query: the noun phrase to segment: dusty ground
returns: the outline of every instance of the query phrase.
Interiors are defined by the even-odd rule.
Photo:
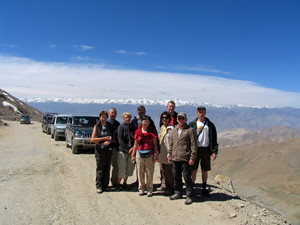
[[[84,154],[73,155],[70,149],[66,148],[64,141],[55,142],[50,136],[42,133],[41,124],[37,122],[29,125],[21,125],[17,122],[8,122],[9,126],[0,127],[0,196],[1,200],[0,211],[0,224],[138,224],[264,224],[282,224],[289,223],[278,215],[272,214],[269,210],[261,208],[221,189],[214,181],[210,180],[212,193],[210,198],[200,196],[201,190],[200,184],[196,186],[196,192],[195,202],[188,206],[184,205],[184,199],[171,201],[160,193],[155,192],[152,198],[138,196],[137,189],[129,191],[96,193],[94,182],[95,178],[95,159],[92,150]],[[158,166],[156,163],[154,183],[157,188],[159,181]],[[136,177],[130,177],[128,183],[134,182]]]

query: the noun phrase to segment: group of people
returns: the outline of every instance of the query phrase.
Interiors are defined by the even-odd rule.
[[[167,104],[167,110],[162,113],[160,117],[160,129],[158,133],[153,121],[150,116],[146,115],[146,108],[142,105],[138,106],[137,110],[138,116],[132,119],[132,115],[128,112],[123,113],[123,123],[121,124],[116,120],[117,112],[116,108],[111,108],[109,112],[101,111],[99,117],[99,121],[94,127],[91,139],[92,142],[96,143],[95,152],[95,156],[97,165],[96,172],[96,190],[98,194],[108,189],[111,165],[112,165],[112,171],[111,182],[117,191],[130,188],[127,184],[128,177],[133,175],[135,165],[136,165],[137,181],[133,184],[138,184],[139,195],[146,195],[150,198],[153,194],[153,177],[155,162],[159,161],[161,180],[161,186],[156,190],[163,191],[165,195],[170,195],[170,199],[174,200],[182,198],[182,191],[183,187],[182,176],[184,177],[186,189],[186,196],[185,205],[193,203],[194,188],[197,171],[200,163],[201,169],[203,186],[202,195],[209,196],[209,192],[207,188],[207,183],[208,173],[211,169],[211,159],[215,160],[218,153],[217,132],[215,126],[206,116],[206,108],[202,106],[197,107],[197,117],[187,125],[187,118],[186,114],[182,112],[178,113],[175,110],[175,102],[170,100]]]

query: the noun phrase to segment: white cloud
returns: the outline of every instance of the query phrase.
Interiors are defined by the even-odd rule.
[[[94,49],[94,47],[93,46],[83,45],[73,45],[74,48],[77,48],[82,51],[91,50],[89,49]]]
[[[186,101],[190,101],[205,102],[213,104],[228,104],[248,106],[273,106],[277,107],[290,106],[300,108],[300,93],[287,92],[263,87],[253,82],[221,78],[216,76],[194,75],[181,73],[159,72],[120,69],[102,64],[53,63],[39,62],[26,58],[7,56],[0,56],[0,72],[1,88],[17,97],[61,97],[80,98],[103,99],[126,99],[130,98],[137,99],[180,99]]]
[[[93,46],[81,45],[81,47],[80,45],[81,49],[85,51],[85,50],[94,49],[94,47]]]
[[[115,53],[122,54],[139,55],[147,55],[147,53],[143,52],[128,52],[124,50],[116,50],[118,51],[115,51]]]
[[[53,48],[58,47],[56,45],[49,41],[48,42],[48,47]]]
[[[169,67],[163,66],[158,66],[158,68],[166,69],[179,70],[186,70],[202,72],[207,72],[216,73],[227,74],[227,75],[231,74],[230,72],[226,72],[219,70],[215,69],[211,66],[206,66],[200,65],[202,66],[197,66],[193,67],[181,65],[177,65],[173,66],[167,66]]]

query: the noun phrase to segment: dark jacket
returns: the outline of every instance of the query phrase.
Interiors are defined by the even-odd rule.
[[[112,137],[112,140],[116,141],[116,137],[114,129],[112,125],[108,122],[106,122],[107,134],[107,135]],[[96,125],[96,137],[99,138],[101,137],[101,131],[102,127],[100,119]],[[109,147],[115,147],[115,143],[112,143],[107,146]],[[102,142],[96,143],[96,146],[98,146],[102,145],[104,141]]]
[[[116,143],[113,144],[114,147],[118,147],[119,145],[117,135],[117,130],[120,125],[120,122],[116,120],[114,120],[114,121],[109,118],[108,118],[107,122],[109,122],[113,127],[115,132],[116,138]]]
[[[190,159],[194,161],[197,157],[197,147],[196,136],[192,128],[185,124],[183,127],[182,131],[179,138],[178,137],[178,133],[179,125],[176,125],[174,129],[172,131],[170,138],[169,153],[169,157],[172,158],[172,161],[184,161],[189,162]]]
[[[209,127],[209,142],[210,154],[212,155],[213,153],[218,154],[218,148],[217,137],[217,133],[215,125],[206,117],[205,118],[208,122],[207,126]],[[188,125],[193,128],[194,131],[196,135],[196,140],[197,138],[197,123],[198,117],[188,124]]]
[[[175,110],[174,113],[174,122],[173,126],[176,127],[174,126],[178,124],[177,120],[177,116],[178,114]],[[159,126],[161,127],[163,124],[162,119],[162,115],[160,118]]]
[[[118,149],[120,151],[124,151],[122,152],[128,153],[130,149],[134,144],[134,140],[133,138],[134,132],[132,128],[129,126],[128,128],[128,124],[123,123],[118,127],[117,134],[119,146]]]

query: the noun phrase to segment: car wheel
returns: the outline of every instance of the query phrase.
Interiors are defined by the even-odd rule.
[[[71,143],[72,153],[74,154],[78,154],[79,153],[78,148],[78,146],[74,146],[73,142],[73,138],[71,142],[73,143]]]
[[[47,134],[49,135],[51,133],[50,129],[47,129]]]
[[[53,139],[54,138],[54,134],[52,132],[51,134],[51,138]]]
[[[65,144],[66,148],[69,148],[69,144],[68,143],[67,138],[65,138]]]
[[[54,134],[54,140],[57,141],[59,140],[59,138],[56,134],[56,131]]]

